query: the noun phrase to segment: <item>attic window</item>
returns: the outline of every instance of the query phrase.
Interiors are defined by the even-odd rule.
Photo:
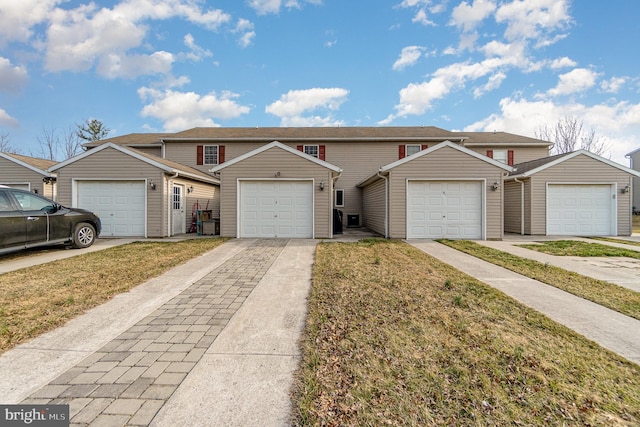
[[[310,155],[314,157],[319,158],[319,146],[317,145],[304,145],[304,153]]]
[[[420,150],[421,152],[421,145],[417,144],[407,144],[406,147],[406,156],[409,156],[418,153]]]

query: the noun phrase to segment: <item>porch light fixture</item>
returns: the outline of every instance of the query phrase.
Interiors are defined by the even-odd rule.
[[[319,188],[322,192],[324,189],[325,185],[324,181],[321,181],[319,185]]]
[[[152,181],[154,180],[150,180],[149,187],[150,185],[151,190],[155,190],[156,188],[156,184]]]
[[[189,186],[187,189],[188,194],[189,193],[192,193],[194,191],[194,187],[193,186]]]
[[[628,185],[623,188],[622,187],[621,193],[625,194],[630,192],[630,186]]]
[[[492,191],[496,191],[499,187],[499,183],[497,181],[492,184],[491,189]]]
[[[275,175],[276,179],[278,176],[279,178],[281,174],[280,171],[277,171]]]

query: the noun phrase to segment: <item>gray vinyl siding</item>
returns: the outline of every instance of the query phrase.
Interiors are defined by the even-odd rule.
[[[181,179],[169,180],[169,185],[172,189],[173,184],[179,184],[184,186],[185,190],[184,201],[184,205],[186,221],[186,231],[188,234],[195,220],[196,210],[212,210],[212,218],[216,219],[220,219],[219,196],[219,186],[200,182]],[[190,193],[186,190],[193,186],[193,191]],[[167,204],[168,206],[172,199],[168,199]]]
[[[197,147],[203,145],[223,145],[225,148],[225,162],[232,160],[253,150],[261,147],[267,143],[251,142],[233,142],[217,141],[213,142],[201,141],[193,142],[171,142],[165,143],[164,158],[188,166],[192,167],[208,174],[210,174],[209,170],[216,165],[197,165]]]
[[[314,179],[314,232],[316,238],[330,238],[332,234],[332,215],[333,193],[331,185],[331,173],[328,169],[279,148],[274,147],[221,170],[220,174],[221,184],[220,210],[221,226],[221,235],[227,237],[237,237],[237,202],[238,180],[244,178],[274,180],[279,171],[279,179]],[[322,180],[326,183],[324,190],[319,190],[319,184]]]
[[[61,204],[71,206],[72,200],[72,179],[80,180],[84,179],[101,180],[138,180],[142,179],[153,180],[156,185],[156,190],[151,190],[148,185],[146,189],[147,201],[147,237],[167,237],[167,207],[162,195],[171,195],[172,189],[165,180],[163,171],[147,163],[120,152],[114,149],[108,148],[90,155],[57,170],[58,178],[58,199]]]
[[[636,209],[640,210],[640,177],[633,177],[632,191],[633,197],[632,205],[636,207]],[[640,172],[640,151],[633,153],[630,157],[630,168],[636,171]]]
[[[531,212],[532,218],[530,234],[537,235],[546,235],[546,189],[547,183],[570,183],[617,184],[616,198],[617,202],[617,234],[622,236],[631,235],[631,220],[630,216],[631,204],[631,193],[622,194],[620,190],[625,186],[631,184],[632,178],[630,174],[584,155],[580,155],[542,171],[531,177]]]
[[[390,189],[390,228],[389,233],[391,238],[406,238],[406,193],[407,179],[418,180],[422,179],[453,180],[467,179],[472,180],[479,180],[486,179],[485,196],[486,239],[501,239],[503,235],[503,210],[502,203],[503,187],[501,183],[498,191],[491,191],[490,187],[495,181],[502,183],[503,170],[482,160],[448,147],[444,147],[425,156],[420,157],[396,167],[390,171],[389,177]]]
[[[521,226],[522,222],[522,206],[523,188],[522,184],[514,181],[505,182],[504,199],[504,231],[507,233],[516,233],[520,234],[522,230]]]
[[[485,147],[466,147],[471,150],[483,155],[487,155],[487,150],[514,150],[514,164],[523,163],[549,156],[549,152],[547,147],[529,147],[507,146],[487,146]]]
[[[146,147],[134,146],[131,148],[135,148],[135,149],[144,153],[147,154],[162,158],[162,148],[158,146]]]
[[[0,184],[29,184],[31,191],[37,190],[37,193],[51,199],[55,199],[55,185],[45,185],[43,182],[43,175],[25,167],[1,157],[0,158]]]
[[[363,211],[367,214],[362,218],[363,226],[385,237],[386,201],[386,187],[384,179],[379,179],[366,187],[362,190],[363,194]]]

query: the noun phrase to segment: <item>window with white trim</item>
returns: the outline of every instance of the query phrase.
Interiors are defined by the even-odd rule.
[[[319,158],[319,146],[317,145],[304,145],[303,152],[314,157]]]
[[[335,206],[338,207],[344,207],[344,190],[342,189],[336,189],[335,192]]]
[[[493,150],[493,159],[504,164],[508,164],[508,154],[507,150]]]
[[[408,156],[415,154],[421,151],[421,145],[417,144],[406,144],[405,147],[405,155]]]
[[[205,145],[203,148],[203,156],[204,164],[207,165],[217,165],[218,163],[218,146],[216,145]]]

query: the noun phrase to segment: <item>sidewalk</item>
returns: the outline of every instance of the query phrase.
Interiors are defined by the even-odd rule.
[[[608,349],[640,365],[640,321],[631,318],[553,287],[510,271],[433,241],[415,240],[406,240],[413,246],[471,276],[501,291],[528,306],[546,315],[559,323],[568,327]]]
[[[147,425],[153,420],[155,426],[190,425],[230,425],[264,423],[271,425],[287,425],[289,418],[289,389],[299,356],[296,343],[303,328],[315,241],[261,240],[232,240],[208,253],[185,264],[124,294],[55,330],[0,356],[0,393],[4,404],[24,402],[39,404],[69,403],[72,425]]]

